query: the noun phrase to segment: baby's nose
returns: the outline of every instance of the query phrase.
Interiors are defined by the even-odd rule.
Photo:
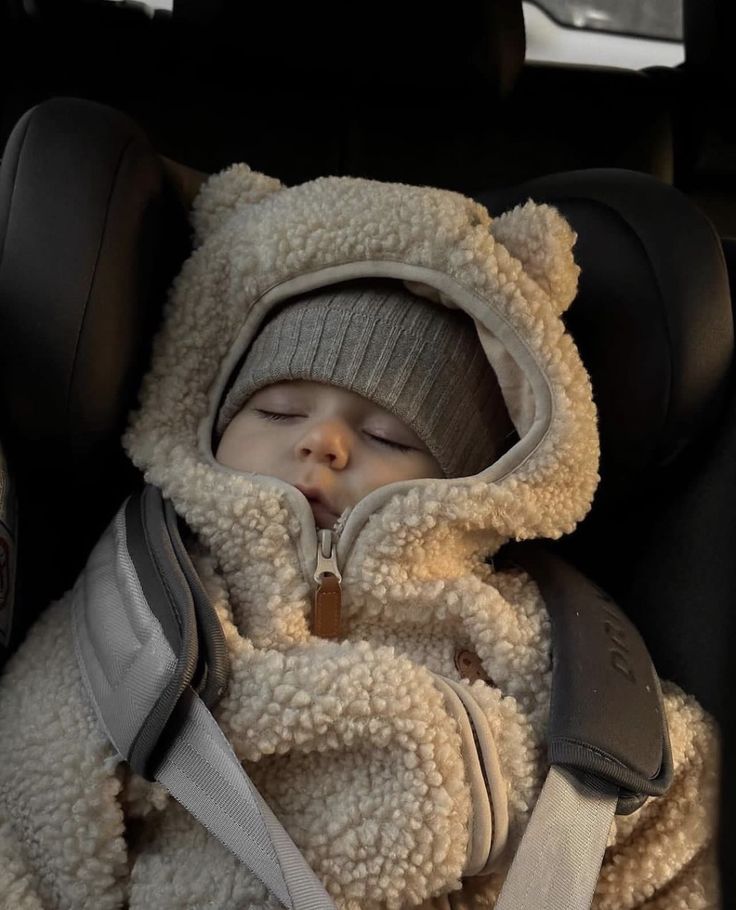
[[[326,420],[312,426],[299,442],[298,447],[298,454],[301,460],[314,459],[321,463],[325,463],[336,469],[342,469],[348,464],[350,453],[350,430],[340,421]]]

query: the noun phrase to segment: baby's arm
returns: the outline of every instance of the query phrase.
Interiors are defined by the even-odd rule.
[[[29,864],[12,825],[0,816],[0,910],[44,910],[38,891],[38,883],[33,870]]]
[[[70,594],[45,610],[0,677],[0,893],[1,910],[50,910],[61,906],[84,910],[118,910],[123,906],[128,873],[123,814],[119,801],[120,783],[116,771],[118,763],[85,696],[74,652],[70,614]]]
[[[363,641],[314,641],[282,651],[256,647],[234,629],[224,593],[199,562],[197,567],[223,624],[231,658],[230,684],[215,714],[253,781],[341,907],[365,910],[376,907],[408,908],[461,885],[473,826],[471,792],[460,732],[433,673],[392,648]],[[526,729],[515,702],[490,689],[484,704],[502,757],[524,751]],[[509,806],[517,810],[516,786]],[[526,763],[520,773],[530,775]]]

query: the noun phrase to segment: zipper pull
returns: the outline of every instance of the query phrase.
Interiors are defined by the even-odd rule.
[[[314,599],[312,618],[312,630],[315,635],[325,638],[338,638],[340,634],[341,591],[340,585],[342,578],[337,565],[336,546],[331,529],[320,529],[319,534],[316,569],[313,577],[318,586]]]

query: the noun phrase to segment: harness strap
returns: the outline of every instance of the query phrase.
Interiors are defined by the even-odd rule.
[[[495,910],[589,910],[602,863],[603,856],[618,800],[618,787],[590,776],[584,781],[567,769],[553,765],[549,772],[507,876]]]
[[[179,802],[248,868],[286,908],[297,910],[334,910],[335,905],[298,849],[245,772],[216,721],[202,700],[189,688],[175,708],[182,716],[182,724],[168,751],[155,772],[155,776]]]
[[[75,648],[85,686],[102,726],[116,750],[139,774],[158,781],[263,883],[287,910],[335,910],[334,902],[252,783],[202,698],[216,699],[226,677],[226,668],[215,666],[221,650],[213,623],[197,611],[211,609],[187,581],[194,572],[182,547],[177,544],[174,525],[166,520],[162,498],[156,489],[148,486],[140,497],[131,497],[117,514],[90,555],[86,569],[75,585],[72,607]],[[210,638],[201,650],[198,638]],[[202,697],[193,690],[199,681]]]
[[[552,622],[553,679],[547,736],[550,770],[504,884],[495,910],[589,910],[614,815],[635,812],[648,797],[662,795],[672,783],[673,767],[668,730],[659,681],[645,645],[634,626],[605,592],[548,550],[530,544],[508,546],[504,558],[527,570],[540,589]]]

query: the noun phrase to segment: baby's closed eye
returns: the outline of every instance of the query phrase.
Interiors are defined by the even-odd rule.
[[[298,414],[285,414],[263,410],[264,409],[255,409],[257,413],[261,414],[263,416],[267,419],[274,420],[280,420],[285,419],[291,417],[303,417],[306,415]]]
[[[372,434],[366,431],[366,434],[372,439],[382,444],[400,451],[412,451],[413,447],[392,441],[390,439]]]

